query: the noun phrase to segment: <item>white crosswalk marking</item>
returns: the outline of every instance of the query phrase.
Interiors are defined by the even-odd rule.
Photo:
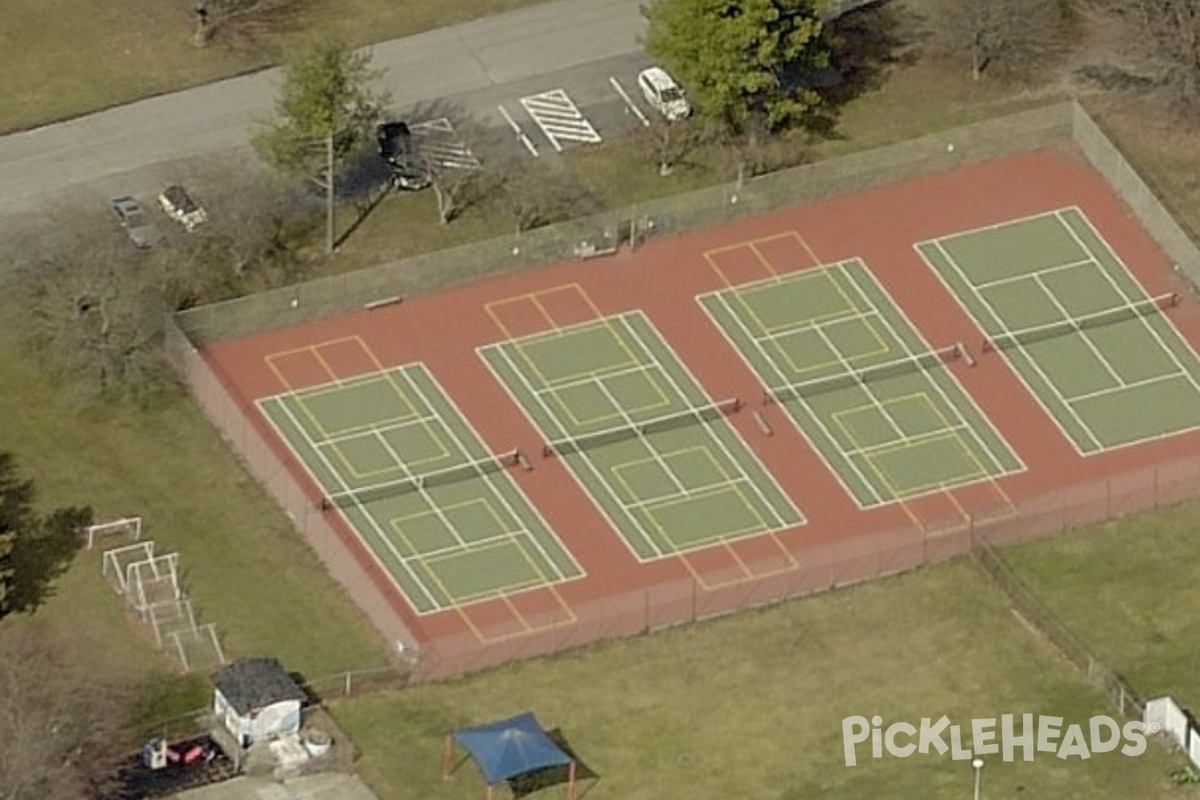
[[[601,137],[587,119],[563,90],[555,90],[521,98],[521,103],[528,113],[539,126],[556,151],[562,152],[562,141],[573,141],[591,143],[601,142]]]
[[[443,117],[410,125],[410,132],[419,140],[420,152],[430,161],[444,167],[467,170],[479,170],[483,166],[470,149],[458,136],[452,124],[448,118]]]

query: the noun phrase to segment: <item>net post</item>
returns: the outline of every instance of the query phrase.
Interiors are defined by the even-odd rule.
[[[975,367],[977,362],[965,343],[959,342],[955,345],[956,350],[960,356],[965,362],[969,368]]]

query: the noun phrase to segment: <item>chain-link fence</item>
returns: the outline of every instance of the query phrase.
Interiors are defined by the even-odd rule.
[[[1073,104],[1059,104],[899,143],[755,177],[740,185],[726,184],[649,201],[627,208],[417,256],[371,268],[333,276],[185,311],[177,315],[178,324],[198,346],[355,310],[372,303],[463,283],[488,275],[514,271],[547,261],[589,258],[640,245],[647,239],[699,229],[789,206],[796,205],[1050,145],[1070,142],[1075,116]]]
[[[1169,212],[1163,203],[1116,146],[1104,133],[1096,121],[1080,105],[1073,105],[1073,141],[1095,169],[1099,172],[1159,245],[1186,277],[1192,287],[1200,286],[1200,249]]]
[[[1014,610],[1029,627],[1045,638],[1077,668],[1088,683],[1103,693],[1111,705],[1128,719],[1141,720],[1144,713],[1144,703],[1129,684],[1088,649],[1070,630],[1033,592],[987,541],[979,540],[974,554],[977,562],[995,585],[1007,596]]]
[[[1064,103],[756,178],[741,186],[725,185],[645,203],[633,208],[436,253],[184,312],[168,325],[168,353],[200,405],[350,595],[399,652],[411,661],[414,680],[443,679],[510,661],[689,622],[873,578],[971,552],[978,537],[999,545],[1149,509],[1200,495],[1200,457],[1051,492],[995,514],[986,513],[853,538],[796,553],[797,566],[785,569],[774,563],[744,563],[744,576],[704,576],[704,586],[691,577],[571,605],[574,621],[563,625],[562,610],[525,616],[523,635],[491,638],[477,630],[421,642],[403,622],[408,613],[390,581],[354,534],[333,525],[319,507],[320,491],[286,466],[282,445],[256,423],[251,401],[236,396],[201,350],[205,344],[355,309],[373,302],[453,284],[555,258],[588,258],[622,247],[637,247],[649,237],[676,233],[1041,147],[1076,145],[1105,177],[1188,275],[1200,274],[1198,252],[1117,150],[1077,103]],[[1099,662],[1089,661],[1088,674],[1118,693],[1125,689]]]

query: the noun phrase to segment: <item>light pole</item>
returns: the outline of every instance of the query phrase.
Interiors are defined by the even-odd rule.
[[[981,779],[982,769],[984,765],[984,759],[977,757],[972,760],[971,764],[974,770],[974,800],[980,800],[981,794]]]

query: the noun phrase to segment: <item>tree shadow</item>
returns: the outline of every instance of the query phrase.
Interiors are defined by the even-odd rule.
[[[894,1],[880,0],[851,11],[827,23],[826,31],[831,45],[830,69],[807,76],[805,83],[821,95],[822,102],[806,126],[810,132],[828,138],[836,138],[841,111],[851,101],[882,88],[896,68],[915,64],[919,58],[919,45],[922,39],[923,18],[910,9],[899,9]]]
[[[570,779],[570,767],[566,765],[545,768],[511,778],[507,782],[514,798],[519,800],[532,794],[556,786],[566,786]],[[588,781],[588,786],[578,795],[581,799],[598,783],[600,776],[583,762],[569,745],[561,729],[556,728],[547,732],[547,736],[574,760],[576,783]]]

